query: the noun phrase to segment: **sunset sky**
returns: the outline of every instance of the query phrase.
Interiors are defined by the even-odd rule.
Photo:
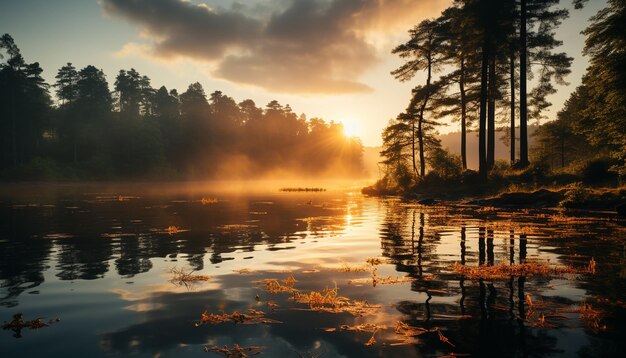
[[[423,81],[420,75],[410,83],[399,83],[388,74],[402,62],[389,52],[394,46],[408,39],[407,30],[422,19],[436,16],[452,1],[440,0],[161,0],[0,0],[0,34],[11,33],[27,62],[40,62],[48,82],[53,83],[56,70],[69,61],[79,68],[92,64],[104,70],[111,86],[119,69],[135,69],[151,78],[153,87],[164,86],[184,91],[190,82],[200,81],[207,94],[219,89],[239,102],[247,98],[253,99],[260,108],[273,99],[291,106],[295,112],[343,122],[369,146],[380,145],[380,132],[388,120],[404,110],[410,97],[410,89]],[[554,105],[548,115],[553,116],[579,81],[588,63],[581,54],[584,38],[579,32],[586,27],[587,19],[605,5],[605,0],[594,0],[582,11],[571,10],[571,15],[558,31],[557,37],[565,42],[562,50],[574,57],[573,72],[568,78],[571,86],[558,88],[560,92],[551,98]],[[457,123],[439,130],[445,132],[457,130]],[[570,0],[561,2],[571,8]]]

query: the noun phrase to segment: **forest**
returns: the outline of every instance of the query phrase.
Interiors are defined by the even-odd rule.
[[[50,180],[177,179],[232,178],[259,178],[268,175],[299,175],[335,177],[354,177],[363,175],[362,155],[363,146],[358,138],[345,136],[341,123],[298,115],[288,106],[273,100],[261,109],[250,98],[239,102],[218,90],[207,95],[200,82],[193,83],[181,94],[175,89],[153,88],[150,79],[134,69],[120,70],[115,79],[112,92],[104,72],[91,64],[79,70],[69,62],[58,70],[55,84],[46,83],[42,77],[43,70],[37,62],[27,63],[10,34],[4,34],[0,40],[0,147],[0,180]]]
[[[475,186],[494,186],[537,181],[545,183],[559,182],[565,184],[581,181],[591,183],[618,183],[626,174],[626,33],[623,26],[626,21],[626,3],[622,0],[609,0],[607,6],[591,18],[588,26],[583,32],[585,39],[584,53],[590,64],[580,86],[572,94],[555,118],[547,118],[546,111],[551,105],[548,97],[556,92],[555,85],[565,85],[573,59],[558,49],[564,43],[555,37],[555,31],[569,15],[568,9],[559,6],[560,0],[532,0],[510,1],[488,0],[457,0],[437,18],[424,20],[410,30],[408,40],[391,51],[405,62],[390,73],[399,81],[412,81],[417,77],[425,79],[414,87],[410,102],[405,110],[389,122],[382,134],[383,144],[382,155],[386,173],[373,188],[379,191],[408,192],[434,184],[471,182]],[[441,147],[437,131],[446,119],[452,119],[460,128],[460,157]],[[510,161],[496,161],[494,154],[496,140],[506,141],[510,151]],[[477,172],[467,169],[467,152],[478,151],[479,167]],[[478,148],[467,148],[467,138],[470,132],[478,132]],[[540,125],[534,136],[535,146],[529,147],[529,124]],[[577,0],[571,4],[575,11],[585,6],[585,1]]]

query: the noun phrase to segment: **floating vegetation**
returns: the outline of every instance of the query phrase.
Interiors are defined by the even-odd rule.
[[[210,314],[206,311],[202,313],[200,321],[195,323],[196,328],[201,325],[211,324],[213,325],[228,322],[239,324],[256,324],[261,323],[265,324],[280,323],[282,322],[265,317],[266,313],[264,312],[249,308],[247,313],[242,313],[235,311],[231,314],[224,313],[220,314]]]
[[[341,267],[338,268],[338,271],[343,272],[366,272],[370,271],[371,272],[374,267],[380,265],[384,263],[382,259],[375,257],[370,257],[365,260],[366,264],[362,265],[358,265],[346,263],[343,263]]]
[[[215,204],[219,202],[220,201],[216,198],[202,198],[201,197],[200,202],[202,205],[206,205]]]
[[[121,202],[129,201],[132,199],[139,199],[139,197],[137,196],[123,195],[97,195],[99,196],[95,196],[95,202],[116,202],[114,201]]]
[[[384,330],[388,329],[388,326],[384,325],[380,325],[368,323],[353,326],[345,325],[340,326],[339,330],[346,331],[354,331],[359,332],[374,333],[379,330]]]
[[[280,188],[279,191],[284,192],[325,192],[326,190],[325,188],[307,187],[287,187],[283,188]]]
[[[372,314],[380,308],[380,305],[372,305],[363,300],[354,300],[338,295],[338,289],[336,286],[332,289],[326,288],[320,291],[315,291],[303,292],[293,287],[297,281],[291,274],[287,279],[282,280],[274,279],[267,279],[260,281],[266,285],[266,290],[271,293],[292,293],[291,299],[295,302],[307,305],[310,310],[327,312],[332,313],[338,313],[342,312],[351,314],[357,316],[362,316]]]
[[[383,260],[379,258],[375,257],[371,257],[367,259],[366,258],[366,263],[370,265],[371,266],[377,266],[382,264],[383,262]]]
[[[330,307],[336,307],[340,305],[346,298],[338,296],[338,290],[336,286],[334,289],[325,288],[324,290],[320,291],[311,291],[307,293],[300,292],[298,291],[294,292],[294,301],[301,303],[307,304],[310,308],[315,310],[324,308],[325,306]]]
[[[347,263],[343,263],[341,267],[338,268],[338,271],[343,272],[366,272],[370,271],[370,268],[364,265],[357,266],[351,265]]]
[[[401,321],[397,321],[395,328],[395,333],[402,336],[406,338],[410,338],[414,337],[430,332],[430,330],[424,328],[411,326],[406,323]],[[413,340],[410,340],[407,344],[413,343]]]
[[[402,277],[398,276],[392,277],[393,276],[380,277],[376,274],[376,270],[373,270],[371,278],[367,278],[353,279],[348,281],[348,284],[357,285],[370,284],[374,287],[379,284],[383,285],[400,284],[414,281],[414,279],[406,276]]]
[[[603,315],[601,311],[593,308],[589,303],[583,302],[579,308],[579,315],[583,322],[595,332],[593,333],[597,333],[601,331],[605,331],[608,327],[606,325],[601,323],[601,319]]]
[[[395,335],[401,337],[400,339],[389,342],[384,342],[383,345],[388,346],[392,346],[409,345],[417,343],[415,337],[425,334],[432,333],[436,333],[439,340],[455,348],[455,346],[443,333],[439,327],[428,329],[420,327],[415,327],[401,321],[397,321],[394,329]],[[391,329],[390,326],[367,323],[352,326],[346,325],[339,326],[339,330],[360,332],[372,334],[371,338],[364,344],[367,346],[371,346],[376,344],[377,342],[375,337],[377,332]],[[330,332],[336,332],[337,328],[327,328],[323,331]]]
[[[393,346],[398,345],[404,345],[413,344],[417,342],[413,338],[428,333],[437,333],[438,337],[440,341],[454,347],[456,346],[446,337],[444,335],[440,328],[436,327],[432,329],[426,329],[421,327],[417,327],[411,326],[404,322],[398,321],[397,320],[395,330],[396,334],[404,337],[404,340],[388,344]]]
[[[364,300],[354,300],[338,295],[338,288],[336,287],[332,289],[326,288],[321,291],[311,291],[307,293],[300,292],[296,290],[292,299],[296,302],[308,305],[308,308],[315,311],[319,311],[331,313],[348,313],[357,316],[363,316],[376,313],[375,312],[382,307],[379,305],[372,305]]]
[[[596,273],[596,264],[597,264],[594,258],[592,257],[587,267],[587,272],[594,274]]]
[[[569,318],[566,315],[559,313],[559,310],[551,310],[549,306],[545,302],[538,300],[533,300],[530,294],[527,294],[525,298],[525,303],[528,308],[525,317],[519,317],[529,323],[532,327],[539,328],[553,328],[557,327],[557,321]],[[564,312],[568,310],[560,310]]]
[[[234,272],[240,274],[250,274],[256,271],[246,268],[242,268],[244,269],[239,269],[231,270]]]
[[[162,229],[151,229],[150,231],[157,233],[162,234],[174,235],[179,233],[191,231],[187,229],[182,229],[177,226],[171,225],[166,228]]]
[[[47,327],[52,324],[60,321],[60,319],[58,318],[44,322],[43,318],[37,318],[33,320],[24,320],[22,312],[17,314],[13,315],[13,319],[9,322],[5,321],[2,327],[5,330],[12,330],[14,333],[14,337],[19,338],[21,337],[21,330],[27,328],[32,330]]]
[[[547,262],[525,262],[521,264],[502,264],[490,266],[485,265],[479,266],[468,266],[457,263],[453,263],[452,270],[470,279],[499,279],[510,278],[511,276],[522,277],[561,277],[568,274],[579,274],[587,271],[564,265],[554,265]]]
[[[271,293],[277,293],[284,292],[293,293],[297,291],[294,287],[294,285],[297,281],[291,274],[288,278],[280,281],[276,279],[267,279],[260,281],[266,285],[266,290]]]
[[[227,357],[242,358],[260,354],[262,351],[267,349],[267,347],[259,346],[242,347],[235,343],[232,347],[225,346],[221,347],[215,346],[211,347],[205,346],[204,349],[205,352],[212,352],[223,355]]]
[[[257,225],[243,224],[226,224],[228,225],[223,225],[216,227],[221,230],[233,232],[234,231],[246,231],[253,228],[257,228],[258,226]]]
[[[360,278],[349,280],[347,284],[359,285],[366,284],[370,284],[374,287],[378,284],[386,285],[391,284],[399,284],[413,281],[413,279],[409,277],[392,276],[380,277],[377,274],[377,270],[376,266],[382,264],[383,260],[379,258],[368,258],[365,265],[357,266],[344,263],[337,271],[349,273],[350,272],[371,272],[371,278]]]
[[[170,280],[173,284],[178,285],[183,285],[188,286],[193,283],[208,281],[211,279],[211,276],[194,274],[195,271],[186,272],[183,268],[172,267],[168,272],[174,276]]]

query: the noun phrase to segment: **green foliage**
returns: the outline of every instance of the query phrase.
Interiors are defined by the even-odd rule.
[[[580,182],[570,186],[566,193],[564,198],[559,205],[566,208],[572,208],[576,207],[581,206],[590,200],[592,195],[592,191],[584,186]]]
[[[503,160],[496,160],[489,174],[489,178],[491,181],[500,182],[514,173],[510,166],[510,162]],[[522,170],[523,173],[526,170]]]
[[[34,157],[26,163],[21,164],[14,170],[3,175],[7,180],[56,180],[62,178],[63,176],[62,172],[54,160],[50,159],[50,158]]]
[[[391,187],[396,187],[406,189],[412,184],[413,180],[413,176],[408,166],[404,165],[400,165],[395,167],[392,177],[395,182],[392,182]]]
[[[617,174],[611,171],[615,164],[615,160],[608,158],[601,158],[603,157],[587,161],[582,170],[582,176],[585,183],[590,184],[598,184],[616,182],[617,180]]]
[[[457,179],[460,177],[463,170],[460,156],[452,154],[445,149],[437,148],[430,152],[427,161],[430,168],[430,173],[436,174],[440,178],[444,180],[450,180]]]
[[[606,8],[602,9],[591,20],[591,24],[583,33],[587,36],[584,53],[589,56],[591,65],[583,79],[583,83],[586,102],[584,107],[579,112],[579,128],[594,145],[606,148],[617,162],[614,171],[626,176],[626,50],[626,38],[624,27],[626,20],[626,2],[619,0],[609,0]]]
[[[281,170],[299,173],[338,176],[357,176],[363,173],[363,146],[359,139],[345,137],[341,124],[295,114],[289,106],[272,100],[264,110],[248,99],[240,103],[219,91],[212,92],[209,97],[200,83],[193,83],[180,96],[176,90],[153,89],[149,79],[134,69],[120,71],[115,79],[113,96],[103,71],[90,65],[78,71],[70,62],[58,70],[54,87],[59,102],[57,107],[52,107],[48,92],[48,86],[41,77],[42,70],[37,63],[27,65],[10,35],[3,35],[0,41],[0,82],[0,171],[5,179],[97,179],[158,177],[162,179],[237,175],[245,177]]]
[[[401,81],[412,80],[419,71],[425,75],[426,84],[415,87],[411,101],[406,111],[383,131],[383,163],[392,167],[411,159],[416,177],[424,178],[424,135],[435,123],[432,118],[459,118],[461,125],[462,162],[466,163],[466,132],[474,120],[479,119],[479,149],[480,175],[496,182],[509,179],[537,183],[556,177],[549,172],[558,172],[560,181],[568,182],[578,175],[587,183],[614,182],[614,174],[626,176],[626,66],[626,38],[623,26],[626,21],[626,3],[621,0],[609,0],[607,6],[591,19],[591,25],[583,32],[587,37],[584,53],[591,58],[591,65],[580,86],[566,103],[556,120],[542,125],[537,132],[537,146],[532,149],[534,165],[528,167],[527,120],[544,118],[543,112],[551,105],[547,98],[556,92],[555,85],[566,85],[565,78],[570,72],[572,58],[556,51],[563,43],[555,37],[555,31],[569,14],[566,9],[559,8],[560,0],[523,0],[519,2],[490,0],[457,0],[437,18],[421,22],[409,31],[410,40],[391,51],[406,61],[391,74]],[[509,171],[504,164],[494,165],[494,141],[496,106],[506,105],[512,133],[508,138],[512,144],[511,162],[515,162],[515,140],[516,92],[519,93],[520,158]],[[581,8],[587,0],[573,0],[574,8]],[[435,144],[428,156],[435,158],[439,155]],[[609,156],[609,161],[595,161],[599,154]],[[528,92],[528,78],[537,86]],[[440,177],[442,173],[432,170],[431,177]],[[585,161],[589,162],[587,167],[580,165]],[[418,173],[417,162],[422,167]]]
[[[0,39],[0,57],[6,57],[6,62],[0,62],[0,169],[17,167],[28,162],[35,157],[42,155],[41,140],[44,133],[49,126],[50,102],[48,87],[41,76],[42,70],[38,63],[26,63],[14,41],[10,35],[4,34]]]
[[[164,164],[164,157],[161,133],[156,123],[152,121],[129,120],[124,122],[119,123],[114,127],[112,135],[113,139],[112,146],[112,159],[117,172],[123,176],[136,176],[149,173]]]

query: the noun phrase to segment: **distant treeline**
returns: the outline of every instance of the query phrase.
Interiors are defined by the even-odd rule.
[[[608,0],[606,7],[593,17],[584,33],[586,39],[583,54],[589,57],[590,65],[580,87],[576,89],[555,121],[543,125],[537,132],[536,148],[529,148],[528,121],[545,119],[544,111],[551,105],[547,98],[556,92],[555,85],[564,85],[573,59],[564,53],[557,52],[563,42],[555,38],[556,30],[569,13],[567,9],[559,8],[560,0],[455,0],[438,18],[425,20],[409,30],[409,40],[392,50],[405,62],[391,74],[400,81],[410,81],[420,72],[424,81],[415,87],[406,110],[390,121],[383,133],[383,159],[386,186],[408,186],[421,183],[430,177],[457,177],[468,168],[468,150],[474,150],[478,157],[479,175],[485,179],[492,171],[502,169],[503,165],[520,171],[539,166],[562,169],[578,161],[578,168],[571,168],[572,173],[579,170],[583,161],[597,161],[614,175],[626,176],[626,59],[624,25],[626,18],[626,2],[622,0]],[[436,130],[443,118],[457,120],[460,125],[460,156],[453,155],[442,149]],[[498,132],[503,132],[510,149],[510,163],[496,163],[495,150]],[[467,134],[474,130],[478,131],[478,145],[468,149]],[[587,0],[567,0],[577,9],[583,7]]]
[[[358,176],[363,172],[362,155],[363,147],[359,139],[345,137],[342,124],[295,114],[289,106],[273,100],[261,109],[250,98],[239,103],[218,90],[207,96],[199,82],[193,83],[182,93],[162,87],[152,88],[149,77],[140,75],[135,69],[121,70],[116,77],[112,93],[103,71],[92,65],[77,70],[71,63],[59,68],[54,85],[47,84],[41,76],[42,70],[38,63],[26,63],[10,35],[6,34],[0,40],[0,178],[7,180],[36,179],[186,178],[233,177],[254,177],[266,174],[291,172],[308,175]],[[53,89],[58,103],[53,103],[50,93]]]

